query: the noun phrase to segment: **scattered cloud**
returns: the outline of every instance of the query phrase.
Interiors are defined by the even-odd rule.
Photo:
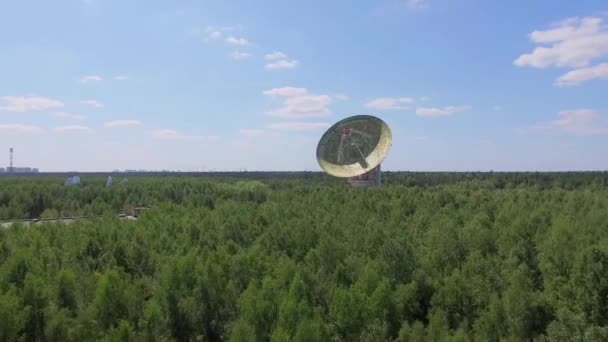
[[[125,81],[131,79],[128,76],[124,75],[116,75],[114,78],[114,80],[121,81]]]
[[[595,79],[608,79],[608,63],[602,63],[595,66],[576,69],[569,72],[561,76],[556,80],[555,85],[561,87],[576,86],[588,81]]]
[[[220,31],[213,31],[208,34],[208,37],[213,40],[217,40],[221,39],[222,35],[222,32]]]
[[[263,91],[263,94],[269,96],[281,96],[288,97],[299,96],[307,94],[307,89],[305,88],[291,87],[287,86],[287,87],[274,88],[269,90]]]
[[[559,112],[557,120],[546,122],[541,122],[526,128],[516,130],[519,132],[538,131],[549,132],[561,132],[576,135],[587,135],[608,134],[608,117],[597,112],[591,109],[579,109],[575,110],[567,110]]]
[[[602,18],[596,17],[588,17],[584,18],[569,18],[555,25],[550,29],[542,31],[534,31],[528,36],[532,41],[538,44],[546,44],[550,45],[549,47],[543,46],[538,47],[531,53],[522,55],[517,58],[514,63],[519,66],[530,66],[539,68],[543,68],[551,66],[564,67],[583,67],[589,65],[591,61],[608,53],[608,32],[602,24]]]
[[[234,27],[212,27],[208,26],[204,31],[205,37],[205,41],[217,41],[221,40],[225,41],[229,45],[231,45],[243,48],[252,44],[246,38],[242,37],[236,37],[233,31],[242,31]],[[237,60],[241,60],[246,59],[252,57],[251,53],[245,51],[235,50],[228,54],[232,59]],[[202,32],[199,27],[197,35],[201,35]]]
[[[314,130],[318,129],[327,128],[331,126],[331,124],[323,122],[284,122],[282,123],[276,123],[267,125],[267,127],[271,129],[282,130],[293,130],[297,131],[310,130]]]
[[[228,43],[233,45],[244,46],[248,45],[250,44],[248,40],[244,38],[237,38],[233,36],[229,36],[224,40]]]
[[[77,115],[65,112],[56,112],[52,114],[54,115],[53,116],[57,118],[64,119],[82,120],[86,119],[86,116],[82,115]]]
[[[291,60],[279,60],[274,62],[268,63],[265,66],[266,69],[271,70],[289,69],[293,69],[297,67],[299,63],[297,60],[293,59]]]
[[[79,104],[91,106],[97,108],[103,108],[104,106],[103,104],[95,100],[83,100],[79,102],[81,103]]]
[[[406,106],[402,106],[402,104],[412,104],[415,100],[409,97],[405,97],[395,98],[386,97],[384,98],[377,98],[370,101],[365,104],[365,107],[380,110],[404,110],[409,108]]]
[[[227,36],[228,33],[237,30],[237,28],[232,26],[216,27],[211,26],[207,26],[203,31],[200,27],[196,27],[190,30],[190,34],[188,35],[195,36],[200,36],[204,33],[206,41],[212,40],[213,41],[217,41]],[[232,37],[234,40],[239,40],[233,37]],[[226,37],[229,38],[231,37]]]
[[[502,109],[502,107],[498,105],[494,105],[496,106],[493,106],[493,110],[496,111],[501,111]]]
[[[299,63],[296,59],[288,59],[288,55],[280,51],[275,51],[271,53],[266,54],[264,58],[268,61],[265,65],[265,68],[269,70],[292,69],[296,68]]]
[[[167,140],[191,141],[215,141],[219,140],[219,136],[212,135],[208,136],[196,135],[186,135],[170,129],[164,129],[153,132],[153,136],[158,139]]]
[[[87,75],[82,77],[81,76],[80,83],[86,84],[87,83],[95,83],[100,82],[104,79],[101,76],[97,75]]]
[[[407,6],[412,9],[421,9],[428,8],[429,4],[428,5],[428,0],[407,0]]]
[[[280,117],[289,118],[322,117],[330,115],[331,112],[328,108],[331,102],[331,98],[327,95],[304,95],[302,96],[298,96],[286,98],[283,107],[270,113],[271,115]]]
[[[236,60],[239,60],[246,59],[252,56],[251,53],[246,52],[242,52],[237,50],[237,51],[232,52],[230,55],[230,57]]]
[[[280,135],[276,132],[274,132],[263,129],[240,129],[239,132],[240,135],[245,137],[252,138],[261,137],[276,136]]]
[[[440,117],[449,116],[455,113],[464,112],[471,110],[471,106],[448,106],[443,108],[427,107],[420,107],[416,109],[416,115],[422,117]]]
[[[431,97],[425,96],[421,97],[420,96],[420,101],[422,102],[426,102],[431,101]]]
[[[138,120],[113,120],[115,121],[110,121],[105,123],[104,126],[109,128],[114,127],[124,127],[139,126],[143,124],[142,121]]]
[[[307,89],[303,88],[289,87],[284,87],[280,88],[274,88],[263,92],[265,95],[273,97],[280,96],[285,98],[282,107],[269,113],[269,115],[286,118],[298,118],[321,117],[330,115],[331,113],[328,107],[331,103],[332,99],[329,95],[320,95],[310,94]]]
[[[601,17],[574,17],[562,21],[545,30],[533,31],[529,36],[530,40],[539,45],[530,53],[520,55],[513,63],[521,67],[527,66],[537,68],[562,67],[575,69],[560,77],[555,83],[556,86],[572,86],[581,84],[589,80],[599,78],[608,78],[608,66],[601,64],[594,66],[590,66],[593,61],[608,57],[608,29]]]
[[[27,125],[21,124],[0,124],[0,133],[5,134],[18,134],[35,133],[40,132],[43,130],[42,129],[36,126]]]
[[[559,114],[559,119],[551,123],[551,124],[564,130],[570,133],[583,135],[604,134],[608,133],[608,121],[597,112],[590,109],[580,109],[578,110],[561,111]]]
[[[333,98],[340,101],[345,101],[349,100],[349,97],[346,95],[342,93],[338,93],[331,96],[333,97]]]
[[[272,60],[283,59],[287,58],[287,54],[284,53],[280,51],[274,51],[274,52],[267,54],[264,56],[265,60]]]
[[[64,107],[64,103],[58,100],[46,97],[30,96],[5,96],[0,98],[0,111],[17,112],[22,112],[46,110],[56,108],[60,108]]]
[[[92,132],[92,131],[89,127],[80,125],[67,125],[69,126],[64,126],[56,127],[54,130],[58,132]]]

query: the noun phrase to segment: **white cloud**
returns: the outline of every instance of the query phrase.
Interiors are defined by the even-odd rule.
[[[531,53],[522,55],[513,62],[519,66],[530,66],[540,68],[545,68],[550,66],[563,67],[572,67],[576,68],[588,66],[593,60],[608,54],[608,32],[602,23],[604,19],[597,17],[587,17],[585,18],[569,18],[559,23],[550,29],[542,31],[534,31],[528,36],[532,41],[538,44],[545,44],[550,46],[539,46]]]
[[[101,76],[97,75],[87,75],[82,77],[81,76],[80,82],[84,84],[89,83],[101,82],[103,80]]]
[[[82,120],[86,119],[86,116],[82,115],[77,115],[65,112],[57,112],[53,113],[53,115],[54,117],[62,119],[67,119]]]
[[[264,58],[267,60],[270,60],[283,59],[287,58],[287,54],[284,53],[280,51],[274,51],[274,52],[267,54],[266,54]]]
[[[124,127],[135,126],[139,126],[143,124],[142,121],[138,120],[113,120],[115,121],[110,121],[105,123],[104,126],[109,128],[112,127]]]
[[[232,32],[236,30],[240,30],[241,28],[229,26],[219,27],[208,26],[204,29],[205,39],[207,41],[211,40],[215,41],[219,40],[226,36],[230,32]],[[203,34],[203,30],[199,27],[195,27],[191,35],[196,36],[200,36]],[[239,39],[232,37],[231,42],[234,38],[234,41],[238,41]],[[226,37],[229,38],[231,37]]]
[[[283,123],[279,123],[269,124],[267,127],[271,129],[282,130],[294,130],[298,131],[307,130],[314,130],[331,127],[331,124],[323,122],[285,122]]]
[[[264,58],[269,62],[265,64],[265,68],[269,70],[292,69],[296,68],[300,62],[294,59],[288,59],[288,55],[280,51],[275,51],[265,55]]]
[[[89,127],[80,125],[67,125],[69,126],[64,126],[56,127],[54,130],[58,132],[92,132],[92,131]]]
[[[234,45],[244,46],[249,45],[249,41],[247,39],[240,37],[242,38],[237,38],[233,36],[229,36],[224,40],[228,43]]]
[[[270,115],[279,117],[296,119],[297,118],[322,117],[332,114],[328,107],[331,103],[332,100],[330,96],[325,94],[321,95],[310,94],[307,89],[294,87],[283,87],[281,88],[274,88],[263,92],[264,95],[273,97],[280,96],[285,97],[285,99],[282,107],[269,113]]]
[[[272,70],[289,69],[293,69],[297,67],[299,63],[297,60],[293,59],[291,60],[279,60],[274,62],[268,63],[265,66],[266,69]]]
[[[196,135],[186,135],[170,129],[164,129],[153,132],[153,136],[158,139],[169,140],[192,141],[217,141],[221,137],[212,135],[208,136]]]
[[[603,63],[595,66],[582,68],[573,70],[563,75],[556,80],[555,85],[562,87],[572,86],[576,86],[581,84],[587,81],[595,79],[608,79],[608,63]]]
[[[421,103],[422,102],[426,102],[431,101],[431,98],[427,96],[424,96],[420,98]]]
[[[64,103],[58,100],[53,99],[45,97],[31,96],[5,96],[0,98],[1,103],[0,106],[0,110],[12,112],[18,112],[37,111],[64,107]]]
[[[251,54],[246,52],[235,51],[230,54],[231,58],[232,58],[236,60],[240,60],[248,58],[252,56]]]
[[[416,115],[422,117],[438,117],[449,116],[456,113],[468,111],[472,108],[469,106],[448,106],[443,108],[425,107],[420,107],[416,109]]]
[[[528,66],[539,68],[556,67],[566,67],[575,69],[563,75],[554,84],[558,86],[574,86],[589,80],[599,78],[606,78],[608,67],[604,64],[589,67],[593,61],[608,57],[608,30],[601,17],[590,17],[580,18],[576,17],[567,19],[546,30],[534,31],[529,36],[530,40],[539,45],[530,53],[521,55],[513,63],[519,67]]]
[[[304,95],[302,96],[298,96],[286,98],[284,106],[270,113],[273,116],[288,118],[295,118],[318,117],[328,116],[332,113],[328,108],[331,102],[331,98],[327,95]]]
[[[263,94],[269,96],[282,96],[286,97],[299,96],[307,94],[307,89],[305,88],[292,87],[286,86],[288,87],[273,88],[269,90],[263,91]]]
[[[124,75],[116,75],[114,78],[114,80],[121,81],[129,80],[130,78],[128,76]]]
[[[496,111],[501,111],[502,109],[502,107],[498,105],[494,105],[496,106],[493,106],[493,110]]]
[[[29,125],[17,124],[0,124],[0,133],[7,134],[17,134],[36,133],[42,131],[42,129],[38,127]]]
[[[103,104],[95,100],[82,100],[84,101],[80,101],[80,104],[91,106],[97,108],[103,108],[104,106]]]
[[[608,119],[607,117],[591,109],[579,109],[575,110],[567,110],[559,112],[557,120],[546,122],[541,122],[529,127],[523,129],[519,129],[520,132],[531,131],[538,131],[551,132],[555,131],[577,135],[587,135],[608,134]]]
[[[366,107],[369,108],[381,110],[396,110],[401,109],[399,110],[409,109],[405,106],[401,106],[401,104],[410,104],[416,101],[412,98],[407,97],[393,98],[386,97],[384,98],[377,98],[370,101],[365,104]]]

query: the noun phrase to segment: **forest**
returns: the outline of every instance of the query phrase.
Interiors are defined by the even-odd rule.
[[[534,173],[477,173],[385,172],[381,189],[351,189],[342,181],[317,172],[267,173],[128,175],[128,183],[119,184],[121,176],[115,174],[115,184],[106,188],[106,175],[81,175],[81,185],[64,186],[65,175],[0,176],[0,220],[87,216],[70,224],[50,222],[28,225],[17,222],[7,228],[0,228],[0,341],[597,341],[608,340],[608,172]],[[137,206],[148,207],[137,220],[121,220],[117,216]]]

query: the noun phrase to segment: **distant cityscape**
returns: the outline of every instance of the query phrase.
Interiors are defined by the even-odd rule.
[[[9,166],[5,168],[1,167],[0,168],[0,173],[36,173],[40,172],[38,168],[24,167],[16,167],[13,162],[14,160],[14,148],[10,146],[9,151],[9,157],[10,162]]]
[[[0,167],[0,173],[38,173],[39,169],[38,168],[24,167],[5,167],[7,168]]]

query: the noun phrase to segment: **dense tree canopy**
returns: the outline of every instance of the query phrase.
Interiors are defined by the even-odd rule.
[[[105,177],[81,177],[83,185],[65,187],[60,177],[0,177],[0,219],[87,215],[74,223],[15,224],[0,231],[0,341],[132,341],[442,341],[584,341],[608,340],[608,173],[519,174],[501,173],[387,173],[381,189],[349,189],[343,182],[314,172],[286,176],[261,174],[225,177],[165,176],[131,176],[128,183],[105,188]],[[119,220],[116,215],[134,206],[150,206],[137,221]]]

